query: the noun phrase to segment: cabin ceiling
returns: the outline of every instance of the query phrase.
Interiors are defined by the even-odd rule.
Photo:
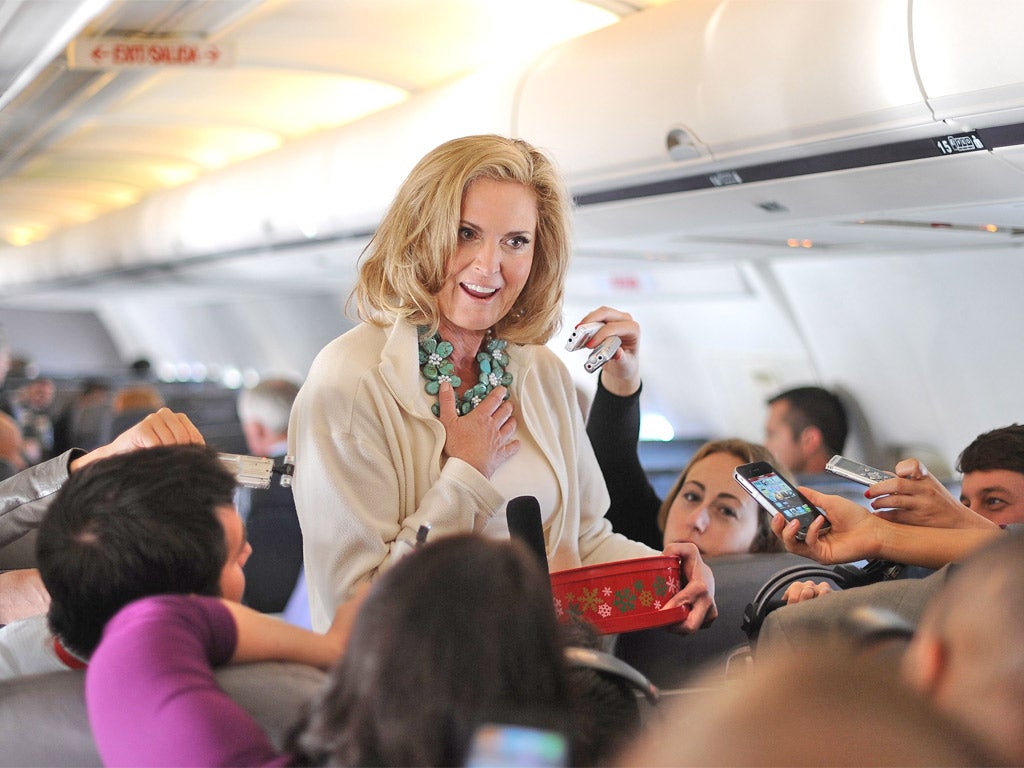
[[[626,19],[641,21],[674,0],[0,0],[0,253],[34,255],[33,248],[162,193],[361,120],[443,88],[476,71],[501,63],[524,67],[542,51],[586,34]],[[929,165],[916,174],[899,167],[868,172],[856,170],[732,188],[687,193],[685,205],[672,196],[588,206],[578,212],[576,272],[618,273],[639,260],[670,263],[801,255],[825,252],[837,254],[905,250],[934,251],[1016,246],[1024,239],[1024,152],[1018,145]],[[186,289],[193,298],[218,292],[226,279],[236,291],[320,290],[345,295],[366,229],[348,237],[337,237],[290,250],[287,261],[256,248],[219,260],[174,260],[176,250],[167,247],[154,261],[131,264],[133,244],[119,243],[117,271],[87,268],[70,238],[59,279],[47,280],[46,269],[0,293],[0,304],[33,301],[53,307],[90,306],[106,292]],[[165,44],[180,39],[195,41],[196,55],[219,58],[210,66],[112,67],[112,38]],[[223,196],[192,205],[216,208],[238,202]],[[676,0],[697,11],[730,4]],[[621,68],[619,59],[610,56],[607,74]],[[609,58],[601,48],[591,63]],[[563,80],[553,78],[558,100]]]
[[[137,202],[156,191],[192,181],[209,172],[280,147],[297,138],[348,123],[464,75],[499,58],[528,57],[559,42],[609,24],[659,0],[269,0],[0,0],[0,246],[36,243],[56,232]],[[113,66],[115,56],[132,61],[130,50],[94,42],[114,37],[149,43],[185,39],[196,42],[196,56],[221,63],[205,66]]]

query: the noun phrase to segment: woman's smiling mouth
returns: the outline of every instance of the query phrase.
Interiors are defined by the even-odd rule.
[[[464,291],[474,297],[483,299],[491,297],[497,293],[499,289],[492,287],[488,287],[470,283],[460,283],[460,285]]]

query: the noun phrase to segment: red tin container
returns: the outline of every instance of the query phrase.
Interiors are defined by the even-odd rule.
[[[555,610],[560,620],[567,621],[574,616],[590,622],[600,634],[620,633],[680,623],[690,612],[686,606],[664,611],[660,610],[669,599],[678,592],[681,586],[680,565],[678,558],[660,555],[649,557],[617,561],[554,572],[550,574]]]

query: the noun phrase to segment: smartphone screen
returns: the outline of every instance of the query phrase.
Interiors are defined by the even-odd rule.
[[[467,768],[529,767],[534,768],[562,768],[569,765],[569,745],[565,735],[556,731],[510,724],[489,723],[480,726],[474,734],[466,763]]]
[[[810,523],[823,513],[812,504],[767,462],[754,462],[738,466],[734,472],[735,479],[772,515],[781,514],[788,520],[800,520],[800,529],[796,538],[803,539]]]

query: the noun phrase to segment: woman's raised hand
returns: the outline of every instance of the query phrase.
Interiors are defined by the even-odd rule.
[[[621,396],[631,395],[639,389],[641,383],[639,357],[640,325],[629,314],[606,306],[591,311],[579,323],[600,322],[604,324],[586,344],[587,349],[594,349],[611,336],[619,336],[621,345],[610,361],[603,366],[600,373],[602,383],[609,392]]]

